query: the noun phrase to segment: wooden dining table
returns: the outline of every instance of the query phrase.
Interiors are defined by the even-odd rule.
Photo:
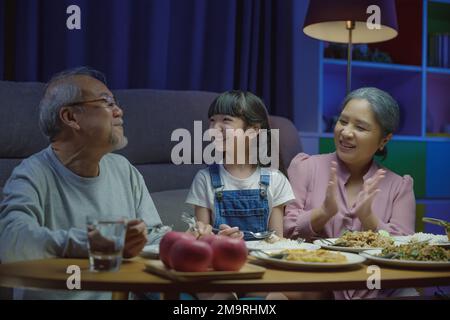
[[[371,274],[368,262],[357,265],[349,269],[319,270],[286,270],[267,267],[263,277],[258,279],[221,280],[201,281],[175,281],[151,273],[146,270],[145,264],[147,260],[139,257],[124,261],[118,272],[90,272],[88,259],[63,259],[59,258],[16,262],[12,263],[0,264],[0,286],[5,287],[67,290],[68,267],[72,265],[79,266],[81,271],[81,290],[102,291],[113,292],[113,299],[127,299],[130,292],[161,292],[164,299],[178,299],[180,292],[198,293],[203,292],[232,292],[240,293],[262,291],[266,292],[287,291],[325,291],[351,289],[367,289],[367,280]],[[450,269],[423,270],[380,267],[381,288],[424,287],[450,285]]]

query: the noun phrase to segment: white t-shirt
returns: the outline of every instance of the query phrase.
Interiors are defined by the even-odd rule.
[[[212,212],[212,219],[214,222],[214,189],[212,186],[210,174],[208,168],[206,168],[201,170],[196,174],[187,197],[186,203],[210,209]],[[288,180],[280,171],[267,168],[270,175],[270,182],[268,190],[268,203],[270,209],[284,204],[284,205],[295,199],[291,186]],[[224,187],[223,191],[232,190],[260,189],[259,181],[260,182],[261,169],[259,166],[250,177],[243,179],[237,178],[233,176],[221,165],[219,165],[219,172],[222,183]]]

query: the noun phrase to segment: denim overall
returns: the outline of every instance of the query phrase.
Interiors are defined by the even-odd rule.
[[[209,167],[210,176],[214,192],[215,221],[213,227],[218,229],[221,224],[226,224],[232,227],[239,227],[239,230],[245,230],[255,232],[261,232],[267,230],[270,211],[267,196],[267,192],[270,182],[270,171],[265,168],[261,168],[260,183],[260,189],[236,190],[223,191],[224,186],[221,180],[219,172],[219,166],[215,164]],[[255,240],[255,238],[248,233],[244,233],[244,240]]]

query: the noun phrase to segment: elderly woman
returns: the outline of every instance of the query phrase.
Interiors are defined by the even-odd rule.
[[[409,176],[402,177],[387,169],[381,167],[374,159],[375,155],[387,156],[386,145],[392,137],[399,121],[399,108],[396,102],[387,92],[374,88],[362,88],[352,92],[345,98],[342,111],[334,130],[335,153],[311,156],[301,153],[293,159],[288,170],[289,179],[292,185],[296,200],[286,207],[284,222],[284,233],[286,237],[294,238],[301,237],[309,239],[316,237],[338,237],[345,231],[385,230],[394,235],[406,235],[414,232],[415,211],[415,200],[413,190],[413,179]],[[365,298],[378,296],[376,291],[348,291],[335,293],[335,298]]]

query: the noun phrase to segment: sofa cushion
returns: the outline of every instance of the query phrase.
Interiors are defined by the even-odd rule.
[[[16,167],[20,164],[23,159],[6,159],[0,158],[0,187],[3,187],[6,183],[15,167]]]
[[[182,213],[185,212],[193,215],[194,211],[193,206],[185,203],[185,202],[189,189],[176,189],[178,190],[173,190],[158,192],[151,193],[151,196],[154,202],[162,221],[164,225],[172,226],[173,229],[177,231],[186,231],[187,227],[186,223],[182,222],[180,218]]]
[[[171,163],[171,150],[179,141],[171,141],[171,135],[177,129],[187,129],[191,134],[193,143],[194,121],[202,121],[204,132],[209,124],[207,114],[209,106],[218,93],[191,91],[180,91],[139,89],[115,90],[115,96],[121,105],[124,112],[124,131],[129,141],[128,146],[119,152],[134,164],[165,163]]]
[[[299,153],[303,151],[300,139],[298,132],[296,128],[292,122],[286,118],[277,116],[270,116],[269,118],[271,129],[279,129],[279,139],[280,143],[279,147],[281,155],[281,164],[285,167],[283,168],[287,170],[293,158]]]
[[[147,187],[150,193],[168,190],[190,188],[194,177],[197,172],[205,166],[203,165],[176,165],[169,163],[137,165],[135,166],[143,176]]]
[[[38,123],[38,106],[43,92],[44,84],[40,83],[15,82],[1,81],[0,86],[1,107],[0,110],[0,158],[25,158],[45,148],[48,144],[46,137],[40,131]]]

